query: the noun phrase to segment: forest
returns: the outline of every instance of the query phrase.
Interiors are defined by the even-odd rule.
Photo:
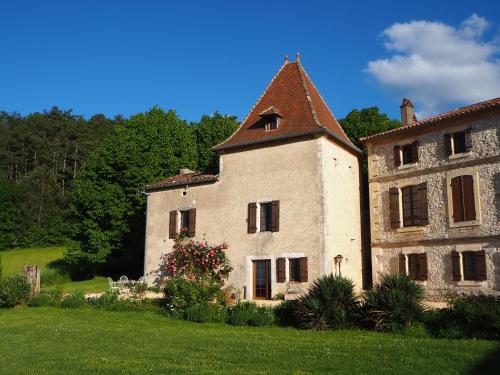
[[[148,183],[177,174],[180,168],[214,172],[218,171],[218,159],[211,148],[232,134],[238,125],[236,117],[217,113],[203,116],[196,122],[189,122],[179,117],[175,111],[153,107],[148,111],[125,118],[121,116],[109,118],[102,114],[96,114],[87,119],[68,110],[53,108],[46,111],[22,116],[17,113],[0,112],[0,250],[18,247],[30,247],[54,244],[67,245],[66,262],[84,278],[96,273],[117,273],[125,271],[132,275],[141,273],[142,269],[146,200],[141,190]],[[339,121],[350,138],[359,148],[360,137],[400,126],[399,121],[390,119],[376,107],[359,110],[355,109]]]

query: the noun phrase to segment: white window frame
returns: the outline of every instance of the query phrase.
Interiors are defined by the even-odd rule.
[[[404,142],[398,143],[399,147],[400,160],[400,164],[397,168],[397,170],[402,170],[414,168],[417,166],[418,162],[419,161],[415,162],[406,164],[403,163],[403,147],[406,146],[410,145],[416,141],[415,137],[413,139],[402,141]]]
[[[471,155],[471,151],[468,151],[460,153],[455,153],[455,146],[454,135],[458,133],[463,132],[468,129],[473,127],[470,125],[463,125],[459,127],[458,127],[447,133],[448,134],[450,135],[451,151],[451,155],[448,156],[449,161],[450,160],[468,157],[469,156]]]

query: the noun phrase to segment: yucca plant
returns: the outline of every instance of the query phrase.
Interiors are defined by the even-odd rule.
[[[366,292],[363,297],[363,303],[364,319],[368,326],[379,331],[398,331],[403,330],[422,317],[422,315],[425,310],[422,302],[424,296],[423,289],[418,285],[406,274],[398,275],[384,275],[380,283],[373,286],[373,288]]]
[[[319,278],[313,282],[306,295],[299,298],[295,308],[295,316],[300,327],[315,330],[322,330],[349,327],[357,322],[360,316],[359,303],[358,299],[354,291],[354,286],[351,280],[331,274]]]

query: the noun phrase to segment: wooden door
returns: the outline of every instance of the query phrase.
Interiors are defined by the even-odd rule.
[[[253,299],[271,299],[271,282],[270,278],[271,260],[254,260],[253,263],[253,282],[254,286],[253,291]]]

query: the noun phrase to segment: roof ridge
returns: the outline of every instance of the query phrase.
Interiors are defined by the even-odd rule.
[[[238,132],[241,128],[241,127],[248,119],[256,107],[268,91],[271,86],[281,72],[287,64],[292,63],[287,60],[285,60],[285,61],[269,83],[266,88],[258,99],[247,114],[247,115],[244,119],[236,129],[231,136],[214,146],[212,147],[215,148],[221,146],[233,138]]]
[[[315,90],[319,97],[330,114],[333,118],[338,124],[341,131],[344,136],[352,143],[340,124],[333,113],[318,89],[317,88],[314,83],[308,75],[306,71],[302,67],[302,66],[299,61],[300,66],[303,71],[304,75],[306,76],[309,81],[311,85]],[[321,127],[326,127],[321,124],[318,122]]]
[[[323,128],[322,124],[320,123],[313,105],[312,99],[303,76],[304,72],[307,75],[301,65],[300,60],[296,61],[298,72],[299,72],[299,76],[303,86],[309,106],[313,119],[317,126]]]

